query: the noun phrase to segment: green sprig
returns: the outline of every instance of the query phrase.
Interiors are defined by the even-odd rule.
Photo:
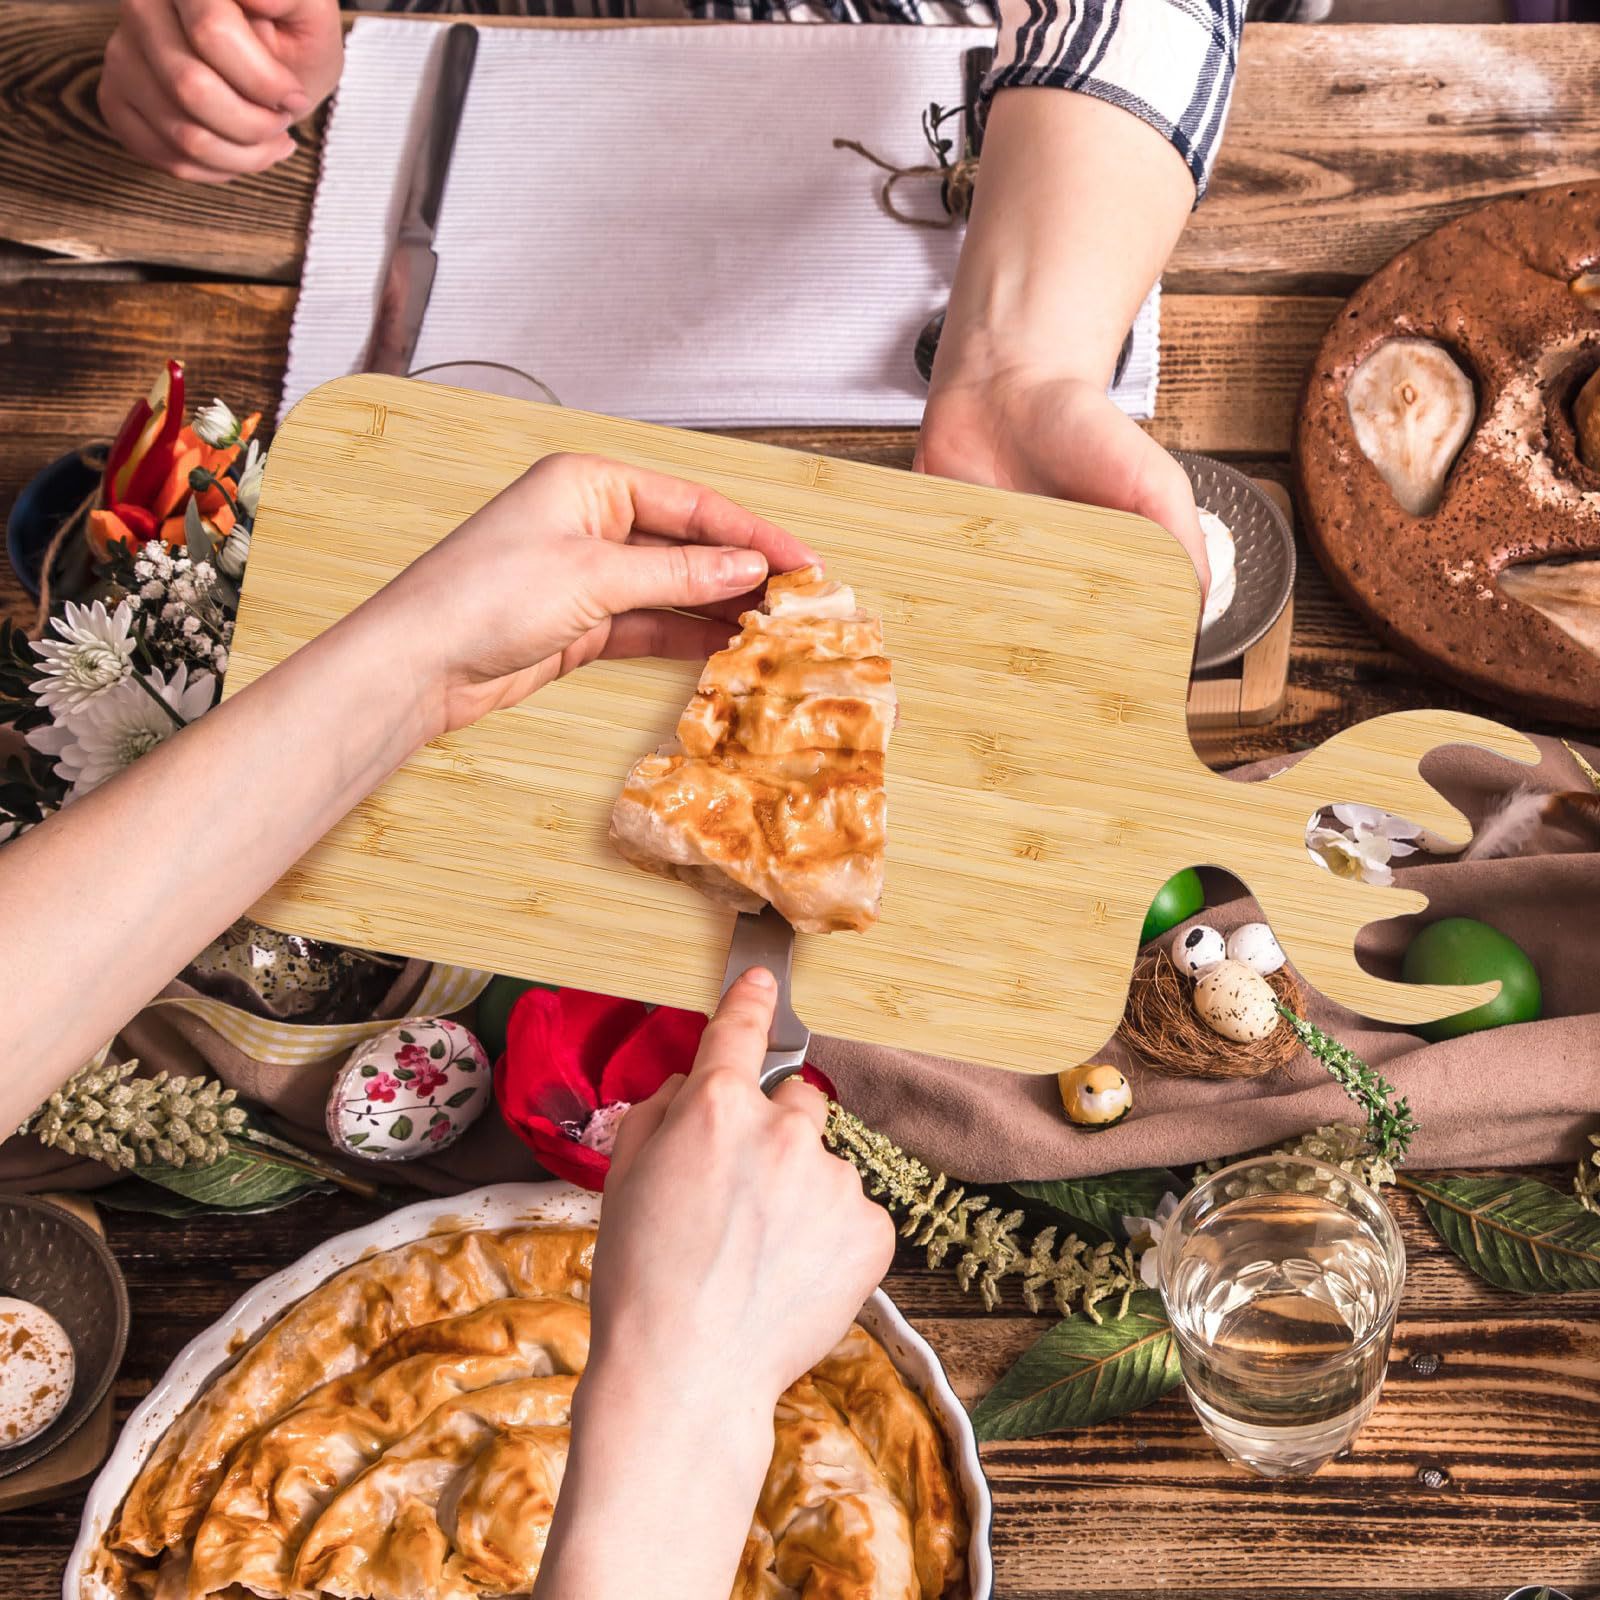
[[[1403,1162],[1418,1128],[1407,1102],[1383,1076],[1344,1045],[1279,1001],[1276,1007],[1308,1052],[1319,1060],[1348,1096],[1367,1113],[1367,1140],[1376,1156],[1396,1167]]]

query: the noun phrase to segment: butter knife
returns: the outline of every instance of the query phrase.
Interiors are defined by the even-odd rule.
[[[736,918],[721,990],[723,995],[742,974],[756,967],[766,967],[778,982],[778,997],[759,1080],[762,1091],[769,1094],[776,1085],[803,1067],[811,1035],[792,1009],[791,990],[794,930],[770,904],[758,913],[740,913]]]
[[[444,40],[440,70],[415,160],[407,178],[406,198],[387,267],[362,370],[406,376],[409,372],[431,293],[437,264],[433,240],[478,46],[477,28],[460,22],[450,27]]]

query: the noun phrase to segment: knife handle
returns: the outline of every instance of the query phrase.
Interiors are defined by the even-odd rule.
[[[418,179],[413,188],[405,221],[419,224],[430,236],[436,227],[464,105],[472,76],[478,44],[478,30],[472,24],[458,23],[451,26],[445,37],[439,77],[418,163]]]

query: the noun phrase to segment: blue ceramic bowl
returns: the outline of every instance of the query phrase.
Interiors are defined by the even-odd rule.
[[[8,560],[22,586],[34,599],[39,595],[42,564],[51,540],[63,521],[74,512],[94,488],[100,476],[99,470],[85,463],[76,451],[60,457],[31,479],[18,494],[7,519],[6,542]],[[52,581],[55,592],[67,598],[76,593],[89,574],[86,560],[81,573],[76,570],[80,558],[75,553],[71,570],[57,569]]]

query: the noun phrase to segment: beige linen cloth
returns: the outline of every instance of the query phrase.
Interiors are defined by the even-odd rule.
[[[1313,995],[1309,1015],[1380,1069],[1408,1096],[1420,1125],[1412,1166],[1494,1166],[1577,1160],[1600,1119],[1600,854],[1594,839],[1544,830],[1518,858],[1469,863],[1418,855],[1397,874],[1433,902],[1421,920],[1464,914],[1489,922],[1518,942],[1534,960],[1543,981],[1543,1019],[1431,1045],[1410,1032],[1362,1019]],[[1346,1097],[1308,1056],[1259,1080],[1224,1082],[1166,1078],[1138,1065],[1114,1042],[1102,1054],[1128,1070],[1136,1111],[1119,1127],[1090,1136],[1075,1130],[1062,1115],[1053,1074],[1029,1077],[873,1046],[818,1039],[811,1058],[832,1076],[846,1105],[915,1154],[956,1176],[983,1181],[1045,1179],[1159,1165],[1180,1165],[1244,1152],[1356,1114]],[[304,1145],[326,1152],[322,1108],[340,1060],[287,1068],[250,1060],[201,1021],[168,1007],[144,1011],[119,1037],[119,1053],[171,1071],[209,1071],[284,1118]],[[1559,741],[1541,738],[1542,764],[1529,770],[1464,747],[1430,756],[1423,771],[1475,823],[1513,788],[1525,783],[1538,789],[1586,789],[1590,780]],[[367,1178],[444,1192],[538,1174],[532,1160],[491,1109],[456,1146],[436,1159],[411,1163],[352,1163]],[[99,1164],[63,1157],[23,1137],[0,1147],[0,1188],[96,1187],[112,1178]],[[1392,977],[1418,918],[1373,924],[1360,947],[1373,968]],[[1212,872],[1204,921],[1225,930],[1259,915],[1231,878]],[[403,1017],[421,984],[424,966],[413,962],[398,977],[383,1010]],[[1242,782],[1283,767],[1281,759],[1239,770]],[[1070,967],[1070,950],[1059,954],[1064,982]],[[1598,767],[1600,750],[1582,748]]]

